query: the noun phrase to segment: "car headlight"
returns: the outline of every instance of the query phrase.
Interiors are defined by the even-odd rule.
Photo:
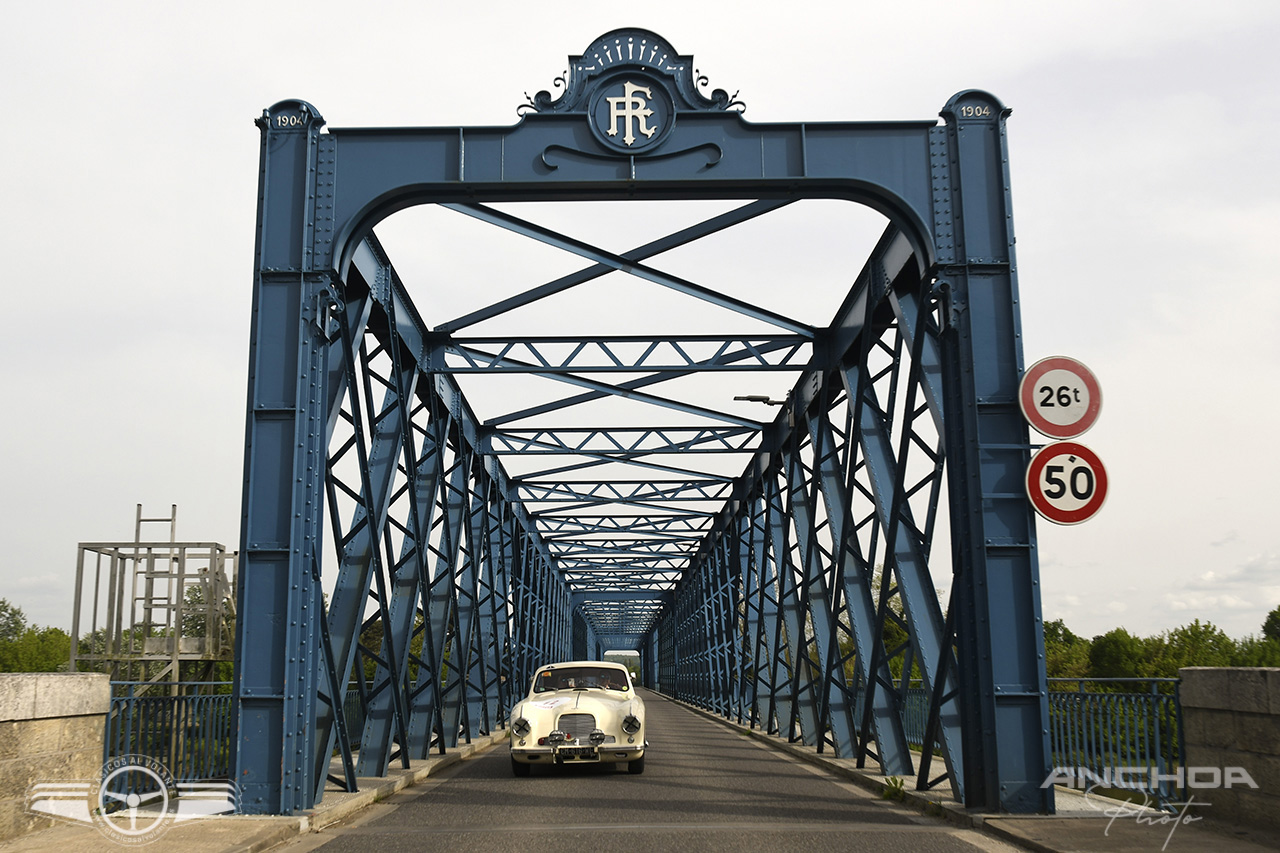
[[[635,715],[628,714],[623,720],[621,725],[624,731],[628,734],[634,734],[640,730],[642,723]]]
[[[531,725],[527,719],[519,716],[512,724],[512,730],[514,734],[521,738],[527,737],[531,732]]]
[[[561,730],[554,730],[548,735],[547,740],[550,745],[554,746],[558,746],[564,743],[568,738],[567,733]]]
[[[606,740],[606,735],[602,730],[597,728],[592,731],[589,736],[589,740],[591,744],[598,746]]]

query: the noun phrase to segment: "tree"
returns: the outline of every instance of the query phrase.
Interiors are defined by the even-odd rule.
[[[1231,665],[1239,667],[1280,667],[1280,640],[1267,636],[1262,638],[1250,636],[1243,639],[1237,646]]]
[[[1063,620],[1054,620],[1044,624],[1044,633],[1047,675],[1051,678],[1080,678],[1088,676],[1090,663],[1090,642],[1076,635],[1067,628]]]
[[[30,626],[16,640],[0,642],[0,671],[24,673],[41,672],[65,672],[69,667],[70,637],[66,632],[58,628],[42,628],[38,626]]]
[[[9,603],[6,599],[0,598],[0,642],[11,642],[17,640],[26,628],[26,617],[21,609]]]
[[[1220,629],[1208,622],[1202,623],[1198,620],[1148,640],[1149,658],[1148,673],[1154,677],[1178,677],[1178,671],[1184,667],[1200,666],[1205,667],[1230,667],[1237,650],[1235,642]]]
[[[901,678],[905,660],[903,648],[909,641],[910,637],[903,625],[906,621],[901,596],[894,594],[888,599],[881,639],[885,654],[889,655],[888,664],[892,677],[896,680]],[[886,579],[884,564],[877,564],[872,582],[872,595],[873,601],[879,602],[882,584],[886,582],[892,583],[892,578]],[[920,679],[919,662],[913,658],[910,678]],[[848,643],[852,650],[852,638]]]
[[[1268,615],[1262,627],[1263,637],[1278,642],[1280,642],[1280,606],[1276,606]]]
[[[1117,628],[1107,633],[1093,638],[1089,652],[1089,675],[1093,678],[1132,678],[1147,677],[1145,662],[1146,655],[1143,641],[1127,632],[1124,628]]]
[[[27,624],[25,615],[21,609],[0,598],[0,672],[18,673],[67,671],[70,657],[70,638],[65,631],[55,628],[43,628]]]

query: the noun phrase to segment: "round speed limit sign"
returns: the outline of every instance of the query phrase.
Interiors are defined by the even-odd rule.
[[[1076,442],[1059,442],[1043,447],[1032,460],[1027,470],[1026,481],[1027,494],[1037,512],[1048,521],[1063,525],[1073,525],[1087,520],[1098,512],[1106,498],[1108,487],[1108,477],[1102,462],[1092,450]]]
[[[1029,424],[1040,433],[1055,439],[1067,439],[1077,437],[1089,429],[1097,420],[1102,402],[1101,390],[1095,375],[1082,363],[1069,357],[1055,356],[1037,362],[1027,369],[1020,383],[1018,396],[1020,408]]]

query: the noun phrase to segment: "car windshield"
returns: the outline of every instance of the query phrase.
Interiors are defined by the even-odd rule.
[[[558,690],[585,689],[589,688],[625,691],[629,689],[626,675],[622,670],[600,667],[584,667],[558,667],[540,672],[535,679],[533,693],[542,693]]]

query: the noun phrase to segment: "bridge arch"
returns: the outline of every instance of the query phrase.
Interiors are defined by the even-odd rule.
[[[511,687],[539,656],[567,657],[618,639],[598,617],[609,594],[635,589],[657,604],[635,628],[648,676],[669,694],[862,759],[871,754],[894,776],[917,773],[902,727],[905,678],[918,669],[929,693],[930,729],[918,779],[931,785],[929,755],[936,742],[953,789],[968,805],[1012,811],[1049,810],[1046,695],[1033,512],[1013,487],[1031,452],[1015,393],[1022,364],[1003,105],[984,91],[959,92],[943,109],[943,121],[763,125],[744,122],[727,94],[703,95],[691,61],[645,30],[608,33],[571,61],[562,96],[535,95],[521,123],[509,128],[328,128],[316,108],[302,101],[283,101],[264,111],[241,546],[236,690],[237,774],[245,810],[277,813],[309,808],[321,796],[335,745],[344,755],[344,784],[355,782],[342,688],[359,655],[377,662],[369,689],[361,682],[361,767],[366,773],[456,742],[460,731],[502,725]],[[753,316],[781,330],[764,344],[751,335],[721,340],[720,355],[651,369],[669,373],[725,367],[724,352],[776,368],[760,354],[810,348],[793,391],[772,423],[720,416],[727,428],[660,435],[662,452],[691,455],[708,442],[751,452],[742,477],[617,487],[604,498],[643,509],[665,500],[717,502],[677,556],[653,543],[678,537],[666,522],[589,522],[595,536],[616,529],[610,544],[559,535],[584,519],[527,509],[541,500],[596,506],[603,493],[508,477],[499,457],[555,444],[602,458],[653,453],[654,427],[614,453],[567,443],[569,432],[531,434],[477,418],[452,377],[471,370],[540,371],[598,393],[646,394],[643,382],[609,390],[586,374],[611,365],[523,363],[424,322],[371,229],[395,211],[424,203],[443,205]],[[843,199],[871,206],[891,220],[830,327],[819,328],[676,279],[632,258],[571,241],[488,206],[499,201],[741,199],[737,222],[803,197]],[[928,558],[944,474],[952,523],[953,594],[946,612],[933,594]],[[320,590],[326,522],[340,574],[327,609]],[[359,648],[368,601],[375,600],[384,633],[381,651]],[[882,556],[887,572],[876,588],[866,548]],[[768,655],[793,661],[787,672],[761,673]],[[907,641],[891,651],[882,637],[899,622]],[[908,473],[907,456],[929,459],[923,479]],[[924,519],[912,515],[910,497],[928,495]],[[717,412],[686,404],[683,412],[715,422]],[[602,582],[589,567],[603,557],[612,573]],[[647,553],[629,536],[644,527]],[[650,369],[643,360],[611,367]]]
[[[779,178],[765,182],[727,186],[722,182],[687,180],[664,186],[644,186],[643,191],[632,187],[602,186],[593,182],[557,188],[532,188],[509,183],[453,185],[415,185],[398,187],[370,200],[336,228],[334,269],[345,275],[359,246],[379,223],[396,213],[416,206],[436,204],[477,204],[519,201],[549,202],[566,201],[682,201],[694,199],[716,201],[774,198],[794,200],[842,200],[866,206],[880,213],[898,226],[920,259],[920,267],[927,270],[934,265],[936,255],[932,231],[907,200],[888,191],[885,187],[852,179],[836,180],[818,180]]]

